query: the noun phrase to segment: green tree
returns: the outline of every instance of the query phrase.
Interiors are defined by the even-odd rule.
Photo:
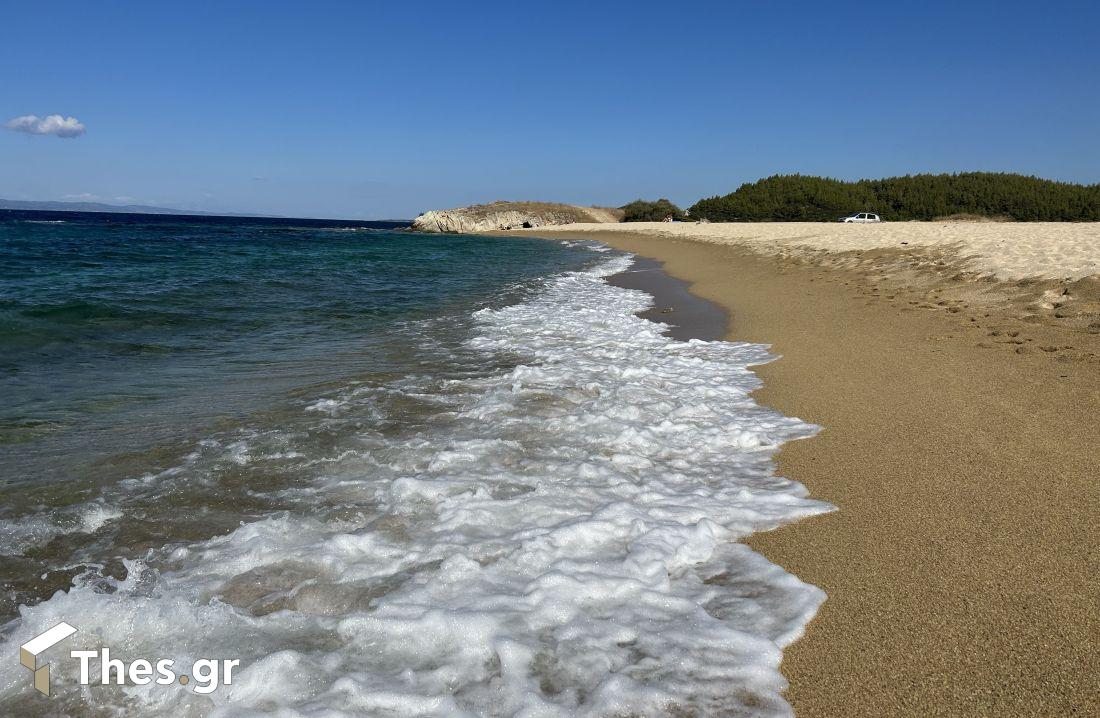
[[[688,210],[692,218],[723,222],[742,221],[830,221],[855,212],[868,211],[877,213],[885,220],[928,220],[952,214],[969,214],[992,217],[1005,217],[1022,221],[1100,221],[1100,185],[1086,185],[1058,182],[1018,174],[973,172],[956,174],[928,174],[849,182],[828,178],[798,175],[777,175],[741,186],[733,193],[700,200]]]
[[[662,221],[669,217],[676,219],[682,219],[685,213],[677,206],[667,199],[662,198],[656,201],[636,200],[620,208],[624,211],[623,222],[631,222]]]

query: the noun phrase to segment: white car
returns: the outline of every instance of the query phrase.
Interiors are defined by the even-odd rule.
[[[881,220],[877,214],[869,213],[864,212],[841,218],[840,221],[846,223],[867,223],[880,222]]]

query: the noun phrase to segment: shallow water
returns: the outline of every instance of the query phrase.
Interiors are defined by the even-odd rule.
[[[156,715],[606,715],[687,712],[784,716],[779,649],[797,636],[824,596],[734,541],[740,536],[827,509],[795,483],[773,476],[772,455],[782,441],[810,435],[814,428],[755,405],[748,394],[759,382],[747,368],[769,358],[760,345],[672,340],[636,314],[652,304],[648,295],[602,281],[629,266],[629,257],[576,243],[303,228],[157,226],[125,229],[55,225],[3,229],[6,257],[34,256],[5,275],[3,340],[16,349],[4,370],[5,407],[3,558],[8,605],[24,604],[3,632],[11,647],[64,619],[78,628],[74,647],[109,646],[116,656],[235,657],[242,663],[234,683],[204,697],[180,686],[76,687],[74,667],[59,657],[53,698],[43,704],[20,666],[0,665],[0,698],[10,711]],[[132,345],[162,347],[162,352],[130,351]]]

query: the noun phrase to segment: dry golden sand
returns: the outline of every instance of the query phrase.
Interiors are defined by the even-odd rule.
[[[987,223],[941,221],[866,224],[826,223],[621,223],[615,230],[628,234],[698,240],[702,242],[740,245],[762,254],[807,258],[826,253],[850,253],[884,249],[919,248],[955,254],[959,267],[981,274],[993,275],[1002,280],[1017,280],[1029,277],[1060,278],[1077,278],[1100,273],[1100,223]],[[554,236],[558,233],[608,229],[604,224],[572,224],[538,228],[538,232]]]
[[[693,293],[723,305],[731,314],[729,339],[769,343],[781,359],[757,369],[765,384],[757,400],[824,427],[816,438],[785,445],[778,457],[779,470],[840,510],[754,537],[750,545],[803,579],[824,588],[829,598],[801,640],[787,650],[782,669],[792,683],[787,695],[799,716],[1050,716],[1097,715],[1100,696],[1100,339],[1094,281],[1002,284],[977,280],[950,263],[953,252],[913,251],[810,257],[749,252],[743,247],[635,233],[572,230],[549,236],[594,239],[665,263],[666,272],[691,282]]]

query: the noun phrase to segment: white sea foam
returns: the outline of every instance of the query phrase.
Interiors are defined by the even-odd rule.
[[[109,522],[122,516],[121,509],[98,500],[79,504],[56,511],[44,511],[16,519],[0,519],[0,554],[18,556],[30,548],[44,546],[57,536],[70,533],[94,533]]]
[[[564,246],[571,247],[582,247],[591,251],[598,252],[610,252],[614,250],[609,246],[594,240],[562,240],[561,242]]]
[[[757,716],[789,715],[778,667],[783,647],[797,638],[825,595],[735,541],[747,534],[830,509],[797,484],[773,475],[772,455],[782,442],[812,434],[815,428],[756,405],[748,393],[760,383],[747,367],[769,360],[763,345],[672,340],[634,314],[650,305],[648,295],[607,285],[601,278],[629,266],[628,258],[615,257],[593,270],[561,276],[524,304],[479,312],[471,349],[520,360],[513,370],[407,390],[446,392],[441,411],[414,432],[364,437],[362,451],[324,463],[325,474],[299,491],[317,506],[355,507],[356,512],[289,512],[247,524],[225,536],[173,549],[156,571],[137,561],[112,593],[90,582],[28,609],[8,629],[13,646],[64,619],[78,628],[77,644],[110,646],[114,655],[240,658],[243,663],[233,684],[202,698],[181,687],[93,688],[84,695],[123,714],[209,714],[219,716],[666,715],[671,712]],[[0,701],[28,692],[23,668],[0,661]],[[353,408],[350,399],[315,401],[302,409],[330,416]],[[71,678],[55,672],[59,705],[81,705]],[[252,455],[244,444],[231,450],[234,462]]]

